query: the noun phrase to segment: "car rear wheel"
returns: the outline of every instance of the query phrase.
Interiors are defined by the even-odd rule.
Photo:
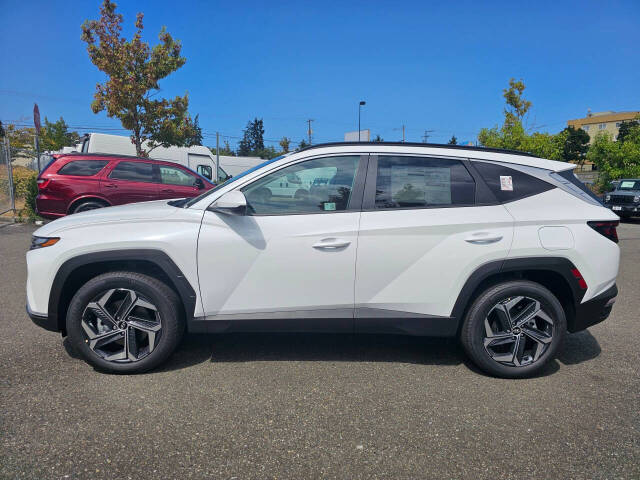
[[[102,208],[108,206],[104,202],[89,200],[91,201],[87,201],[81,202],[74,207],[72,213],[78,213],[95,209]]]
[[[461,332],[461,342],[467,354],[478,367],[489,374],[505,378],[520,378],[532,376],[540,372],[555,356],[564,339],[566,328],[566,320],[563,308],[558,300],[548,289],[534,282],[521,280],[505,282],[490,288],[478,296],[467,313]]]
[[[158,366],[171,355],[179,343],[184,329],[180,302],[174,291],[156,279],[142,274],[130,272],[109,272],[96,277],[85,284],[73,297],[68,310],[66,324],[71,343],[87,362],[102,370],[115,373],[140,373]]]

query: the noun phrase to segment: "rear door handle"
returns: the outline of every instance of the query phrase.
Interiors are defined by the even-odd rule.
[[[501,235],[493,234],[489,232],[477,232],[466,238],[465,239],[466,242],[479,245],[483,245],[495,243],[500,241],[504,237]]]
[[[326,238],[313,245],[313,248],[318,249],[323,249],[327,250],[343,248],[349,246],[351,242],[347,240],[336,238]]]
[[[174,193],[174,190],[172,189],[162,189],[164,190],[160,190],[164,193]]]

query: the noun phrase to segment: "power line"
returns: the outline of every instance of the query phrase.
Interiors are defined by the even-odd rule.
[[[423,143],[428,143],[427,141],[430,135],[430,133],[435,132],[435,130],[424,130],[423,141]]]

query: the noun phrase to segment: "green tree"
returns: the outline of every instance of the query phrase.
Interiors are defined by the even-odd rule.
[[[457,137],[454,135],[452,135],[451,139],[447,142],[448,144],[453,145],[457,145],[458,143]]]
[[[60,150],[63,146],[73,146],[80,142],[80,135],[76,132],[70,132],[66,123],[62,117],[56,122],[49,122],[46,116],[43,127],[41,131],[40,142],[40,147],[43,151],[47,150],[52,151]]]
[[[258,156],[264,149],[264,127],[262,119],[254,118],[254,120],[247,123],[247,126],[243,132],[243,136],[238,145],[238,156]]]
[[[378,143],[384,142],[384,140],[378,133],[375,138],[374,137],[373,142],[380,142]]]
[[[290,148],[291,139],[285,136],[279,141],[279,144],[282,150],[282,153],[288,153]]]
[[[1,120],[0,123],[0,139],[3,139],[5,135],[5,131],[3,127]]]
[[[617,141],[624,142],[627,138],[631,132],[634,127],[638,127],[640,124],[636,119],[631,121],[626,121],[622,122],[621,127],[620,125]]]
[[[587,160],[592,161],[600,172],[598,180],[598,186],[602,189],[612,180],[623,178],[636,178],[640,177],[640,126],[635,126],[630,128],[624,142],[614,141],[610,134],[606,132],[602,132],[598,133],[592,143],[586,156]]]
[[[509,79],[509,88],[503,90],[503,95],[507,104],[504,109],[505,117],[505,121],[509,123],[514,123],[518,120],[521,124],[524,118],[524,117],[533,104],[531,102],[523,98],[523,93],[526,87],[522,79],[516,82],[514,78]]]
[[[566,134],[566,140],[563,149],[562,156],[562,160],[567,161],[574,161],[581,165],[584,163],[589,146],[590,137],[587,132],[582,129],[576,129],[572,126],[569,126],[562,131]]]
[[[201,133],[188,113],[188,94],[171,99],[155,98],[160,89],[159,81],[183,66],[186,60],[181,54],[181,44],[162,28],[159,34],[160,43],[152,48],[142,40],[143,14],[138,12],[135,23],[135,32],[130,42],[121,36],[123,16],[116,12],[116,3],[105,0],[100,9],[100,20],[86,20],[82,26],[82,40],[86,42],[89,56],[93,64],[108,77],[105,83],[98,83],[91,107],[94,113],[106,111],[108,116],[118,118],[125,128],[132,131],[131,139],[139,156],[147,156],[150,151],[159,146],[188,146],[197,144]]]
[[[226,140],[225,139],[223,147],[219,147],[219,155],[224,156],[236,156],[236,152],[231,148],[228,140]],[[209,148],[215,155],[216,151],[216,147],[209,147]]]
[[[299,143],[298,148],[295,150],[297,151],[301,150],[311,145],[304,140],[303,138]]]
[[[10,145],[12,149],[16,149],[35,150],[34,141],[36,133],[34,127],[18,127],[13,124],[6,125],[5,134],[9,139]]]

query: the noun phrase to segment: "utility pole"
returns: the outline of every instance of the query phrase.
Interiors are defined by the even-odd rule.
[[[424,130],[423,141],[424,144],[428,143],[427,141],[430,133],[434,132],[434,130]]]
[[[214,175],[213,175],[216,182],[218,181],[219,160],[219,132],[216,132],[216,160],[215,171]]]
[[[403,123],[402,128],[402,143],[405,143],[405,126]]]
[[[309,119],[307,120],[308,126],[308,137],[309,145],[313,144],[312,143],[312,136],[313,130],[312,132],[311,123],[315,120],[311,119]]]

